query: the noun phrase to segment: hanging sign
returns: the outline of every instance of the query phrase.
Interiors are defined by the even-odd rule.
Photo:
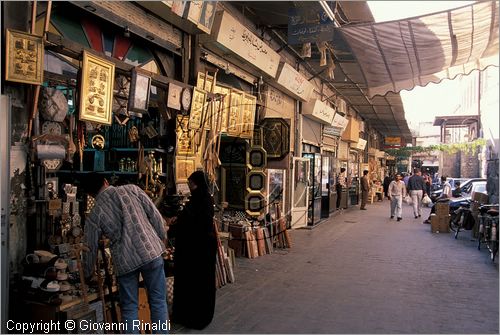
[[[401,146],[401,137],[385,137],[384,142],[385,145],[388,146]]]
[[[314,120],[327,125],[331,125],[335,114],[335,110],[322,101],[316,99],[310,102],[303,104],[303,109],[302,111],[303,115]]]
[[[216,12],[216,17],[212,29],[211,35],[217,42],[237,55],[250,64],[258,68],[272,77],[276,77],[280,59],[280,55],[276,52],[262,40],[248,29],[238,22],[238,20],[225,11]]]
[[[334,32],[334,24],[323,10],[319,10],[313,6],[309,7],[302,6],[299,8],[290,8],[288,14],[289,19],[288,24],[288,44],[301,44],[309,42],[329,41],[333,40]]]
[[[24,32],[7,29],[6,32],[6,55],[5,80],[10,81],[31,84],[41,85],[43,81],[44,50],[42,37],[25,33]]]
[[[330,126],[325,126],[323,130],[323,134],[329,136],[341,136],[342,130],[341,128]]]
[[[332,125],[334,127],[339,128],[341,129],[341,133],[345,130],[348,124],[349,120],[341,115],[337,113],[336,113],[333,120]]]
[[[367,142],[367,141],[361,138],[360,137],[355,147],[356,149],[360,150],[364,150],[366,146]]]
[[[284,87],[285,89],[302,100],[307,101],[309,100],[313,90],[313,85],[303,76],[290,65],[286,63],[282,63],[281,70],[279,73],[277,80],[277,83]]]

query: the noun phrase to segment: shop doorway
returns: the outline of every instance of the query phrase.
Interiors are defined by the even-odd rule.
[[[307,226],[308,196],[310,166],[310,162],[308,158],[293,157],[293,162],[292,177],[293,175],[291,195],[292,200],[291,219],[291,227],[295,229],[305,227]]]

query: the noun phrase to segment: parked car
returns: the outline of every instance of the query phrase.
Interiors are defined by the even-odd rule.
[[[482,193],[487,194],[486,187],[486,180],[473,180],[464,184],[464,186],[460,188],[461,190],[461,196],[452,198],[449,203],[450,208],[450,212],[454,211],[462,205],[468,205],[472,201],[472,197],[473,193]]]
[[[449,181],[452,188],[452,195],[455,197],[461,197],[463,192],[466,192],[466,190],[469,184],[474,181],[482,181],[486,182],[486,179],[482,178],[473,178],[469,179],[465,178],[447,178],[447,181]],[[441,187],[440,188],[436,190],[431,192],[430,197],[433,202],[435,202],[438,197],[441,196],[443,190],[441,185]],[[456,188],[457,182],[461,182],[460,183],[459,189]]]

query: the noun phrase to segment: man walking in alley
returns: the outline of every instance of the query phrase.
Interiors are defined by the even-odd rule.
[[[389,184],[388,191],[387,195],[391,203],[391,214],[390,218],[393,219],[395,215],[398,221],[402,221],[402,201],[406,194],[406,188],[404,183],[402,180],[402,176],[399,172],[393,181]]]
[[[366,210],[366,204],[368,200],[368,198],[370,187],[368,176],[368,170],[364,170],[363,172],[363,176],[361,179],[361,204],[360,209],[362,210]]]
[[[419,168],[415,168],[413,175],[409,178],[407,188],[411,197],[415,219],[421,217],[421,201],[423,197],[426,193],[425,188],[425,183],[421,175],[421,172]]]

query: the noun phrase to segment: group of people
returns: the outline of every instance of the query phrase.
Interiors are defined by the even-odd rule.
[[[195,171],[188,179],[188,184],[191,194],[189,201],[177,217],[165,219],[147,194],[136,185],[111,186],[103,174],[91,173],[86,180],[84,186],[87,193],[96,199],[95,205],[85,222],[84,241],[89,250],[83,257],[84,272],[87,280],[91,281],[95,272],[98,244],[103,235],[110,240],[110,246],[119,292],[122,322],[126,324],[126,333],[140,333],[140,329],[133,329],[139,319],[138,308],[139,275],[141,275],[147,292],[151,322],[159,326],[153,329],[153,333],[168,333],[169,318],[167,306],[167,295],[163,256],[166,251],[167,231],[175,234],[175,270],[174,293],[172,321],[189,328],[203,329],[210,323],[214,315],[215,299],[215,275],[217,244],[216,232],[213,224],[214,204],[205,175],[202,171]]]
[[[402,176],[404,175],[400,173],[397,173],[393,181],[389,175],[384,180],[384,192],[389,200],[391,201],[390,212],[390,217],[392,220],[395,216],[398,222],[402,220],[402,200],[408,196],[411,198],[411,202],[415,219],[421,218],[422,199],[426,196],[430,195],[432,182],[432,177],[427,174],[423,176],[421,170],[415,167],[413,175]],[[443,185],[443,192],[437,200],[438,202],[445,201],[452,197],[451,186],[446,180],[446,176],[442,176],[441,181]],[[426,223],[430,223],[430,217],[423,222]],[[431,214],[435,211],[434,207],[432,205]]]

